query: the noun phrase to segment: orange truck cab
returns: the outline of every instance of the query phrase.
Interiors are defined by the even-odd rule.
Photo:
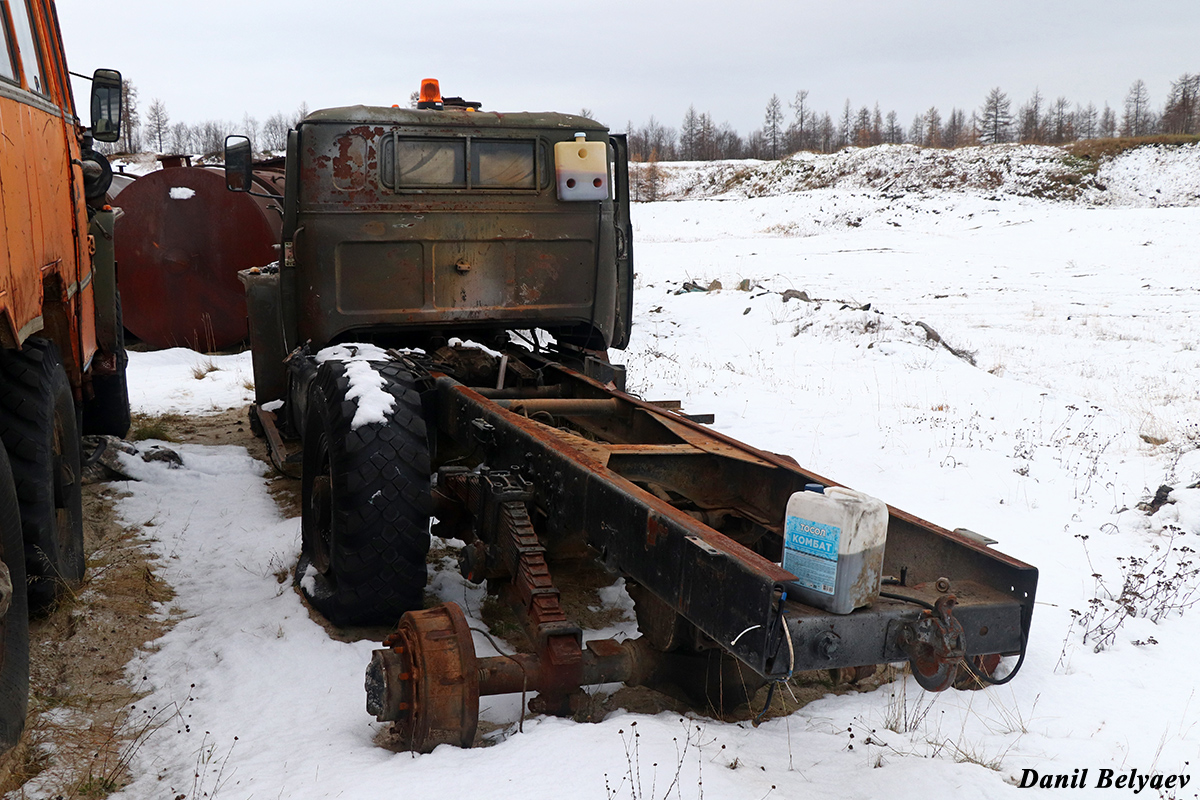
[[[24,726],[28,689],[28,613],[47,609],[66,586],[81,579],[84,567],[80,481],[80,436],[84,432],[124,436],[130,426],[124,351],[112,245],[113,211],[103,203],[113,175],[105,158],[92,149],[93,140],[116,142],[120,131],[121,77],[115,70],[97,70],[92,79],[90,128],[78,122],[54,0],[0,0],[0,442],[0,690],[0,754],[18,743]]]

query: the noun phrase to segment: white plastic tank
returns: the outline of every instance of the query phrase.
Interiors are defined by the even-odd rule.
[[[792,599],[839,614],[847,614],[878,599],[889,514],[885,504],[877,499],[856,491],[839,487],[830,487],[820,491],[799,491],[790,497],[786,509],[784,550],[782,567],[798,577],[789,593]]]
[[[554,150],[557,186],[559,199],[565,201],[589,201],[606,199],[609,195],[607,156],[607,146],[605,142],[586,140],[584,133],[576,133],[574,142],[556,142]]]

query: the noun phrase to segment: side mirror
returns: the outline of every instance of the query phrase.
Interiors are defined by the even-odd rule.
[[[252,152],[251,143],[248,137],[240,135],[230,135],[225,138],[225,166],[226,186],[228,190],[238,192],[250,192],[252,185]]]
[[[92,77],[91,104],[91,126],[93,138],[98,141],[109,142],[116,142],[120,136],[122,109],[122,80],[120,72],[115,70],[97,69]]]

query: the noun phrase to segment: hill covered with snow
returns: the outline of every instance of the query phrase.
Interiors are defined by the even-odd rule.
[[[1096,206],[1151,207],[1200,205],[1200,143],[1177,145],[1144,145],[1112,155],[1095,156],[1067,147],[1032,145],[995,145],[946,150],[904,145],[883,145],[867,148],[849,148],[833,154],[799,153],[778,161],[663,162],[631,165],[636,199],[755,198],[819,189],[865,190],[895,197],[911,194],[953,191],[1061,200]]]

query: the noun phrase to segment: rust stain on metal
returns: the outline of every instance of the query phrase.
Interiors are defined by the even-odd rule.
[[[267,206],[274,202],[226,191],[223,174],[215,169],[181,166],[149,173],[122,190],[119,200],[125,212],[116,222],[115,253],[120,266],[121,290],[125,328],[155,347],[188,346],[202,351],[232,347],[247,337],[245,292],[237,276],[238,270],[262,266],[276,260],[282,218]],[[259,192],[272,183],[275,173],[255,172]]]
[[[609,469],[588,452],[574,447],[568,442],[547,433],[545,426],[501,407],[468,387],[454,382],[451,389],[465,399],[480,404],[491,413],[506,415],[508,423],[585,470],[618,487],[625,493],[636,497],[655,514],[664,520],[664,524],[654,533],[656,537],[671,530],[665,520],[685,534],[693,534],[722,552],[734,558],[769,581],[782,582],[794,580],[795,576],[775,563],[686,514]],[[634,406],[652,411],[654,407],[636,400],[621,392],[610,392],[594,381],[572,372],[572,376],[595,386],[606,394]],[[433,372],[433,378],[454,381],[442,373]],[[695,426],[700,432],[722,437],[699,426]]]
[[[656,546],[660,536],[666,537],[669,533],[669,528],[663,519],[653,514],[647,516],[646,527],[646,544],[647,548],[652,548]]]
[[[380,700],[379,719],[394,721],[394,729],[406,749],[427,753],[443,742],[467,748],[473,740],[478,721],[479,673],[471,634],[461,609],[452,602],[431,609],[406,613],[395,632],[383,641],[390,651],[376,651],[379,684],[386,688]]]

